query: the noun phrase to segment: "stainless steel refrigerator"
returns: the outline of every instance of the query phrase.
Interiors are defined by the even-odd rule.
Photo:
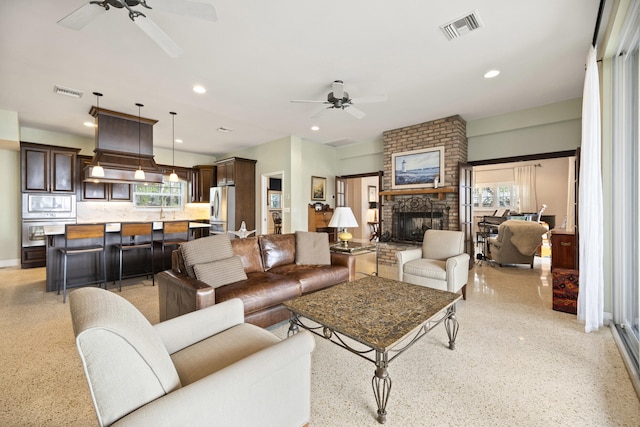
[[[210,230],[211,234],[220,234],[225,233],[230,230],[236,230],[235,217],[236,206],[235,199],[235,186],[223,186],[221,187],[214,187],[210,188]]]

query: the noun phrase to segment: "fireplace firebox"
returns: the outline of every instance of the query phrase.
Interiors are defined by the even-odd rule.
[[[422,242],[425,231],[429,229],[448,229],[449,225],[449,215],[450,207],[445,203],[434,202],[431,198],[425,197],[409,197],[411,198],[399,199],[394,202],[392,208],[392,223],[390,241],[397,242]]]

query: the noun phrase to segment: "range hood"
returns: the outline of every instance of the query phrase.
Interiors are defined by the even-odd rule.
[[[84,169],[84,181],[91,182],[120,183],[163,183],[163,172],[154,161],[153,150],[153,125],[158,121],[95,107],[92,107],[89,113],[97,120],[95,153],[90,163]],[[104,169],[104,177],[94,178],[91,174],[94,167],[99,165]],[[139,166],[145,173],[145,180],[134,179],[134,175]]]

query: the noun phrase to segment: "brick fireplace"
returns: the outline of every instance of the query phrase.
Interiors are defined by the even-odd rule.
[[[396,194],[383,196],[380,216],[381,222],[380,227],[379,264],[395,265],[395,251],[422,244],[422,233],[429,228],[459,230],[458,177],[459,163],[467,161],[466,123],[459,115],[448,117],[384,132],[383,137],[383,155],[384,171],[382,192],[389,191]],[[392,154],[436,147],[444,147],[444,169],[440,174],[440,188],[443,193],[433,193],[433,188],[428,189],[422,194],[419,189],[408,188],[406,192],[410,191],[418,194],[401,194],[403,190],[393,191],[392,186]]]

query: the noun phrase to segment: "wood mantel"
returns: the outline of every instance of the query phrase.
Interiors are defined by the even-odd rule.
[[[458,190],[454,187],[443,187],[439,188],[422,188],[416,189],[394,190],[390,190],[380,191],[379,194],[386,197],[389,202],[393,196],[402,195],[432,194],[437,194],[439,200],[446,200],[446,193],[454,193]]]

